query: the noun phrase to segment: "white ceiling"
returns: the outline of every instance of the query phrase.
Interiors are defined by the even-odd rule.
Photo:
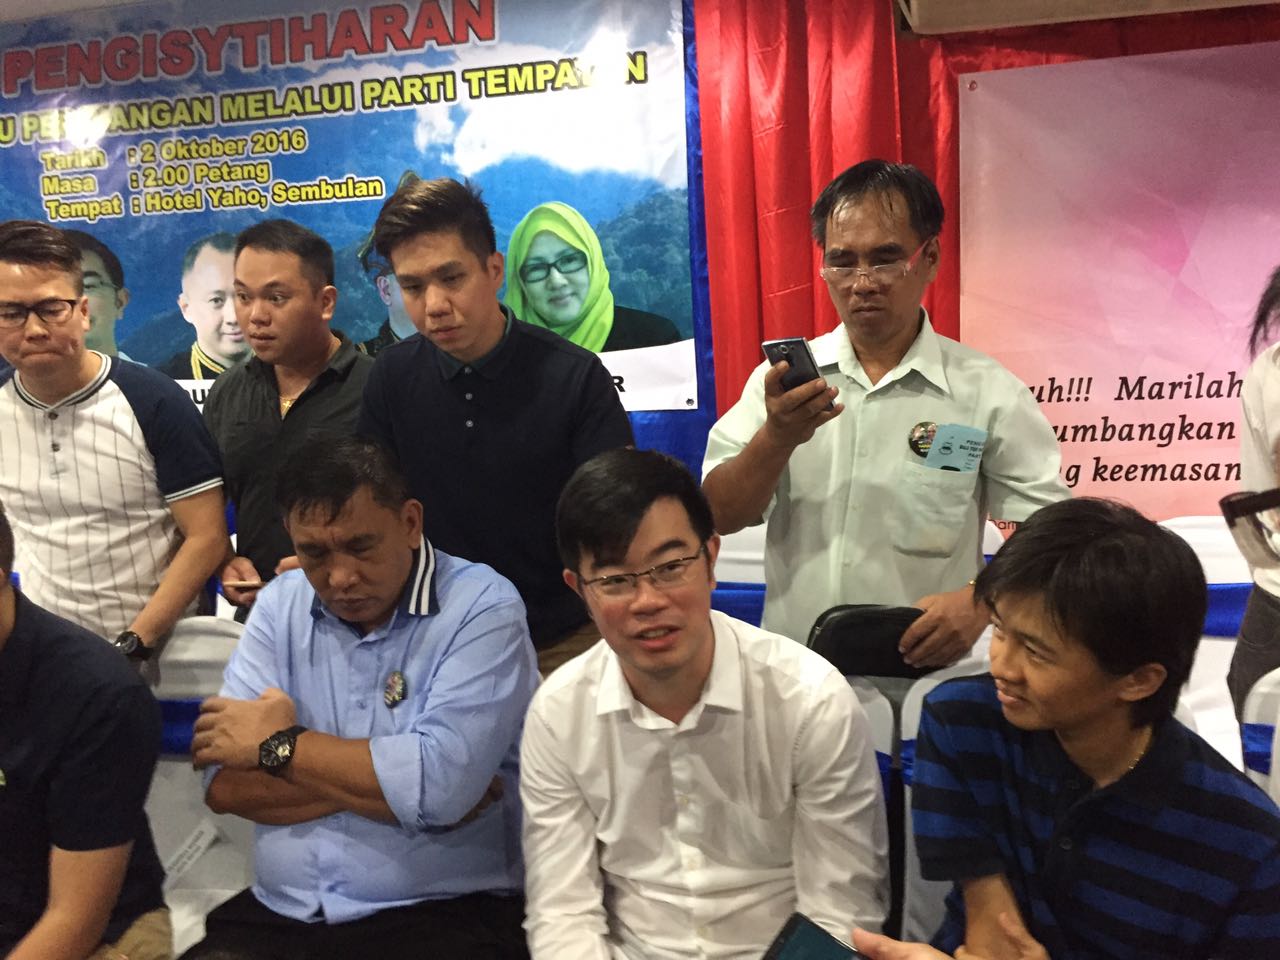
[[[38,13],[34,13],[31,5],[20,0],[0,0],[0,22],[31,20],[57,14],[114,6],[124,6],[131,3],[136,3],[140,0],[40,0]]]

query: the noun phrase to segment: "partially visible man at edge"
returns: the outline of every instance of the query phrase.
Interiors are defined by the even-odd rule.
[[[546,674],[599,639],[580,598],[564,584],[555,544],[554,517],[557,497],[575,468],[597,453],[634,442],[630,425],[611,378],[596,356],[551,332],[523,323],[497,300],[505,269],[488,211],[475,187],[444,178],[405,183],[383,206],[375,226],[373,247],[391,264],[409,314],[422,335],[382,349],[366,386],[359,427],[361,434],[378,439],[399,457],[414,496],[423,503],[427,533],[446,551],[491,565],[515,584],[524,600],[541,670]]]
[[[11,960],[167,960],[172,956],[170,924],[161,889],[164,877],[143,808],[158,755],[161,729],[159,707],[141,679],[127,663],[86,630],[39,607],[10,584],[15,544],[12,530],[0,506],[0,954]]]
[[[339,292],[334,285],[334,257],[329,243],[312,231],[287,219],[266,220],[243,231],[235,241],[234,303],[237,317],[254,355],[218,378],[212,386],[202,412],[223,456],[228,496],[236,510],[237,553],[220,572],[224,596],[242,609],[252,604],[260,584],[297,563],[274,496],[279,464],[318,430],[337,435],[354,433],[362,392],[373,363],[342,334],[329,328]]]

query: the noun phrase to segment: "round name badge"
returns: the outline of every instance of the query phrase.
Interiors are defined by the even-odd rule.
[[[930,421],[921,421],[912,427],[909,433],[908,442],[910,449],[918,456],[922,458],[927,457],[937,432],[937,423]]]
[[[389,708],[394,708],[406,698],[407,688],[405,677],[401,671],[395,670],[388,677],[384,687],[383,698],[385,705]]]

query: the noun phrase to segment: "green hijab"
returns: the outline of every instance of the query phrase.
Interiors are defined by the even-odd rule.
[[[578,211],[564,203],[553,201],[536,206],[526,214],[512,233],[506,258],[507,288],[504,301],[518,317],[526,322],[549,329],[578,345],[598,354],[609,336],[614,321],[614,299],[609,287],[609,274],[604,262],[602,249],[596,233]],[[535,237],[544,230],[586,254],[589,283],[582,307],[577,317],[568,324],[557,324],[538,314],[528,303],[519,272]]]

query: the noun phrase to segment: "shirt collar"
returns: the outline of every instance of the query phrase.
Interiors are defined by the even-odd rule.
[[[679,726],[687,728],[696,724],[703,710],[708,706],[740,713],[743,707],[741,664],[737,639],[731,628],[720,622],[717,614],[713,613],[711,623],[713,629],[714,645],[711,671],[698,701],[681,722]],[[617,654],[609,650],[596,699],[596,712],[598,716],[621,711],[629,712],[635,721],[643,712],[653,714],[636,700],[624,675]]]
[[[1164,805],[1168,790],[1177,788],[1181,766],[1189,754],[1188,731],[1175,718],[1169,717],[1156,724],[1149,747],[1133,768],[1108,786],[1090,793],[1088,797],[1120,795],[1131,801],[1158,808]],[[1040,773],[1055,779],[1074,774],[1087,780],[1087,775],[1077,767],[1051,731],[1038,731],[1030,734],[1028,761]]]
[[[469,368],[477,372],[488,373],[494,372],[492,363],[508,340],[514,321],[514,314],[505,304],[498,304],[505,319],[504,329],[499,342],[487,353],[472,363],[465,363],[437,348],[437,355],[441,372],[446,379],[451,379],[464,369]]]
[[[833,339],[833,343],[814,355],[819,366],[835,364],[846,376],[860,383],[869,390],[880,389],[907,376],[910,371],[916,371],[930,383],[947,395],[951,394],[946,376],[939,337],[933,329],[927,311],[921,308],[921,329],[896,367],[872,387],[847,335],[842,335]]]
[[[16,391],[21,399],[29,405],[42,410],[50,410],[78,403],[91,396],[99,390],[109,377],[111,370],[117,359],[92,350],[88,351],[97,355],[101,361],[99,369],[93,378],[84,386],[74,391],[70,394],[51,404],[46,404],[38,400],[24,388],[20,373],[15,372],[13,379]]]
[[[343,376],[353,366],[359,351],[344,333],[335,330],[330,332],[339,339],[339,347],[329,359],[325,367],[308,386],[307,391],[315,383],[331,371]],[[271,384],[273,389],[279,389],[275,380],[273,365],[266,363],[251,353],[245,364],[251,371]]]
[[[414,550],[410,573],[403,587],[396,609],[397,613],[421,617],[437,614],[440,610],[436,586],[436,557],[433,546],[422,536],[418,548]],[[318,594],[313,591],[310,613],[314,620],[330,617],[338,619],[322,602]]]

